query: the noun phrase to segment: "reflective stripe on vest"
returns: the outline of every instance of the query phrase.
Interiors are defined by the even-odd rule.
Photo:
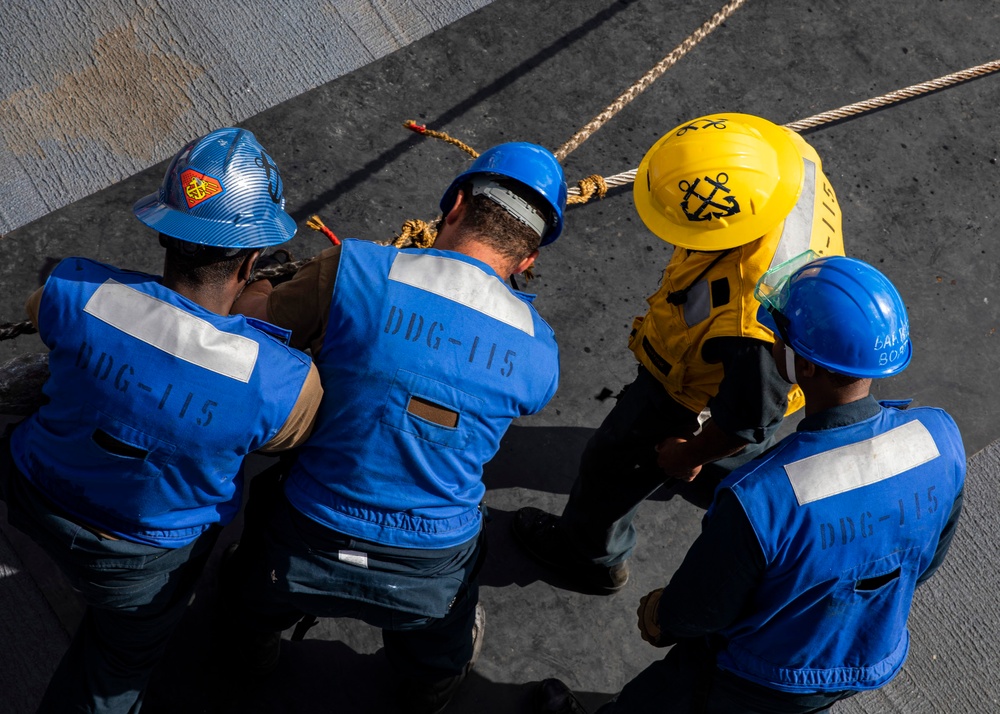
[[[876,416],[849,426],[793,433],[766,455],[735,472],[719,486],[732,491],[744,509],[765,557],[765,572],[753,594],[753,607],[720,633],[727,643],[716,659],[719,666],[742,677],[781,691],[802,692],[877,689],[899,672],[908,651],[907,619],[916,581],[929,566],[964,479],[966,461],[961,438],[953,420],[940,409],[919,408],[902,411],[884,407]]]
[[[785,465],[784,469],[800,506],[876,483],[895,476],[935,459],[940,455],[933,438],[922,423],[915,420],[867,440],[847,445]]]
[[[493,279],[480,268],[449,257],[434,255],[422,255],[401,253],[394,260],[388,276],[389,280],[404,283],[451,300],[511,326],[534,337],[534,328],[531,308],[515,296],[501,283]]]
[[[135,338],[182,360],[244,383],[248,382],[256,363],[259,347],[255,340],[220,330],[207,321],[171,304],[111,279],[109,279],[95,291],[84,307],[84,311]]]
[[[301,513],[335,531],[390,546],[437,549],[458,545],[476,536],[481,525],[482,465],[494,455],[512,418],[540,410],[555,392],[558,376],[558,353],[552,330],[535,312],[528,296],[514,293],[487,264],[455,252],[435,250],[404,250],[348,239],[343,245],[324,344],[316,360],[326,395],[312,436],[302,451],[285,487],[288,499]]]
[[[240,507],[239,479],[245,454],[266,444],[286,422],[309,372],[310,359],[241,317],[216,315],[161,285],[157,277],[115,268],[81,258],[63,260],[47,280],[39,308],[39,334],[48,347],[50,376],[45,389],[51,400],[17,428],[10,441],[18,467],[47,497],[76,520],[116,537],[163,547],[179,547],[193,541],[212,524],[229,522]]]

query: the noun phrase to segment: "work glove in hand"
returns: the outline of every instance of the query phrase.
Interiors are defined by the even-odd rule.
[[[636,612],[638,619],[638,626],[643,640],[656,647],[665,647],[666,643],[661,643],[661,630],[658,623],[658,608],[663,589],[659,588],[642,597]]]

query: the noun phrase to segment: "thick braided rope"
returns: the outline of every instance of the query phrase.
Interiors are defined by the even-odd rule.
[[[29,319],[25,321],[0,325],[0,341],[11,339],[19,336],[23,334],[30,334],[37,333],[37,329]]]
[[[1000,70],[1000,60],[996,60],[944,76],[890,92],[882,96],[862,101],[783,125],[789,129],[798,132],[817,127],[827,123],[864,113],[982,76]]]
[[[876,97],[785,124],[786,128],[799,132],[839,120],[864,113],[989,74],[1000,70],[1000,59],[983,64],[901,89]],[[585,203],[595,195],[602,198],[608,189],[633,183],[638,169],[631,170],[603,178],[598,175],[588,177],[569,189],[568,203],[574,204]],[[306,263],[308,259],[268,267],[255,271],[251,279],[255,280],[292,274]],[[0,324],[0,341],[14,338],[24,334],[32,334],[38,331],[30,321]],[[428,225],[418,221],[412,221],[415,225],[409,228],[404,224],[403,234],[394,239],[393,243],[403,243],[409,240],[433,241],[426,229],[416,224]],[[475,152],[459,141],[449,141],[470,153]],[[417,133],[440,134],[426,130]]]
[[[250,282],[257,281],[263,279],[280,277],[286,275],[293,274],[313,258],[308,258],[296,261],[291,261],[286,263],[273,265],[258,269],[253,272],[250,278]]]
[[[702,40],[712,32],[744,4],[747,0],[732,0],[687,38],[603,111],[590,121],[554,153],[557,159],[561,162],[572,152],[661,76]]]
[[[842,119],[863,114],[880,108],[989,74],[1000,70],[1000,60],[995,60],[990,62],[901,89],[876,97],[785,124],[786,128],[798,132],[813,128]],[[603,178],[608,188],[627,185],[633,183],[638,169],[633,169]],[[571,187],[568,191],[568,195],[580,197],[582,193],[580,187]],[[575,203],[584,201],[570,199]]]

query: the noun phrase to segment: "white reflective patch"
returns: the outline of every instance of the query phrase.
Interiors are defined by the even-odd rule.
[[[219,330],[210,323],[164,301],[110,279],[99,287],[87,302],[84,311],[121,331],[170,355],[216,373],[245,383],[249,381],[257,359],[259,345],[251,339]]]
[[[937,458],[939,454],[935,441],[924,425],[918,421],[913,421],[865,441],[840,447],[788,464],[784,468],[800,506],[835,495],[867,486],[898,475]]]
[[[367,554],[363,552],[342,550],[344,551],[338,551],[338,557],[339,561],[363,568],[368,569],[368,561]]]
[[[436,255],[408,253],[401,253],[396,256],[389,274],[389,279],[427,291],[463,305],[533,336],[534,326],[530,308],[523,302],[509,292],[497,278],[474,266],[458,260]]]
[[[790,214],[786,217],[778,247],[770,265],[770,269],[805,252],[810,248],[812,236],[814,211],[816,198],[816,164],[808,159],[803,159],[804,171],[802,191]]]

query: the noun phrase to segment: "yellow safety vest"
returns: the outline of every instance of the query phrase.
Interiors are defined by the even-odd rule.
[[[759,305],[753,294],[758,279],[768,270],[810,249],[821,255],[844,255],[840,208],[833,190],[823,172],[819,156],[797,135],[792,135],[804,155],[805,173],[802,191],[794,208],[785,220],[762,238],[727,251],[705,252],[676,248],[665,271],[662,287],[648,299],[650,311],[634,320],[629,346],[641,364],[657,377],[672,398],[694,412],[701,412],[716,393],[724,375],[723,364],[705,362],[701,349],[710,338],[727,336],[746,337],[773,343],[775,335],[756,320]],[[804,396],[797,385],[791,385],[786,416],[804,406]],[[672,305],[667,296],[686,291],[686,300]]]

